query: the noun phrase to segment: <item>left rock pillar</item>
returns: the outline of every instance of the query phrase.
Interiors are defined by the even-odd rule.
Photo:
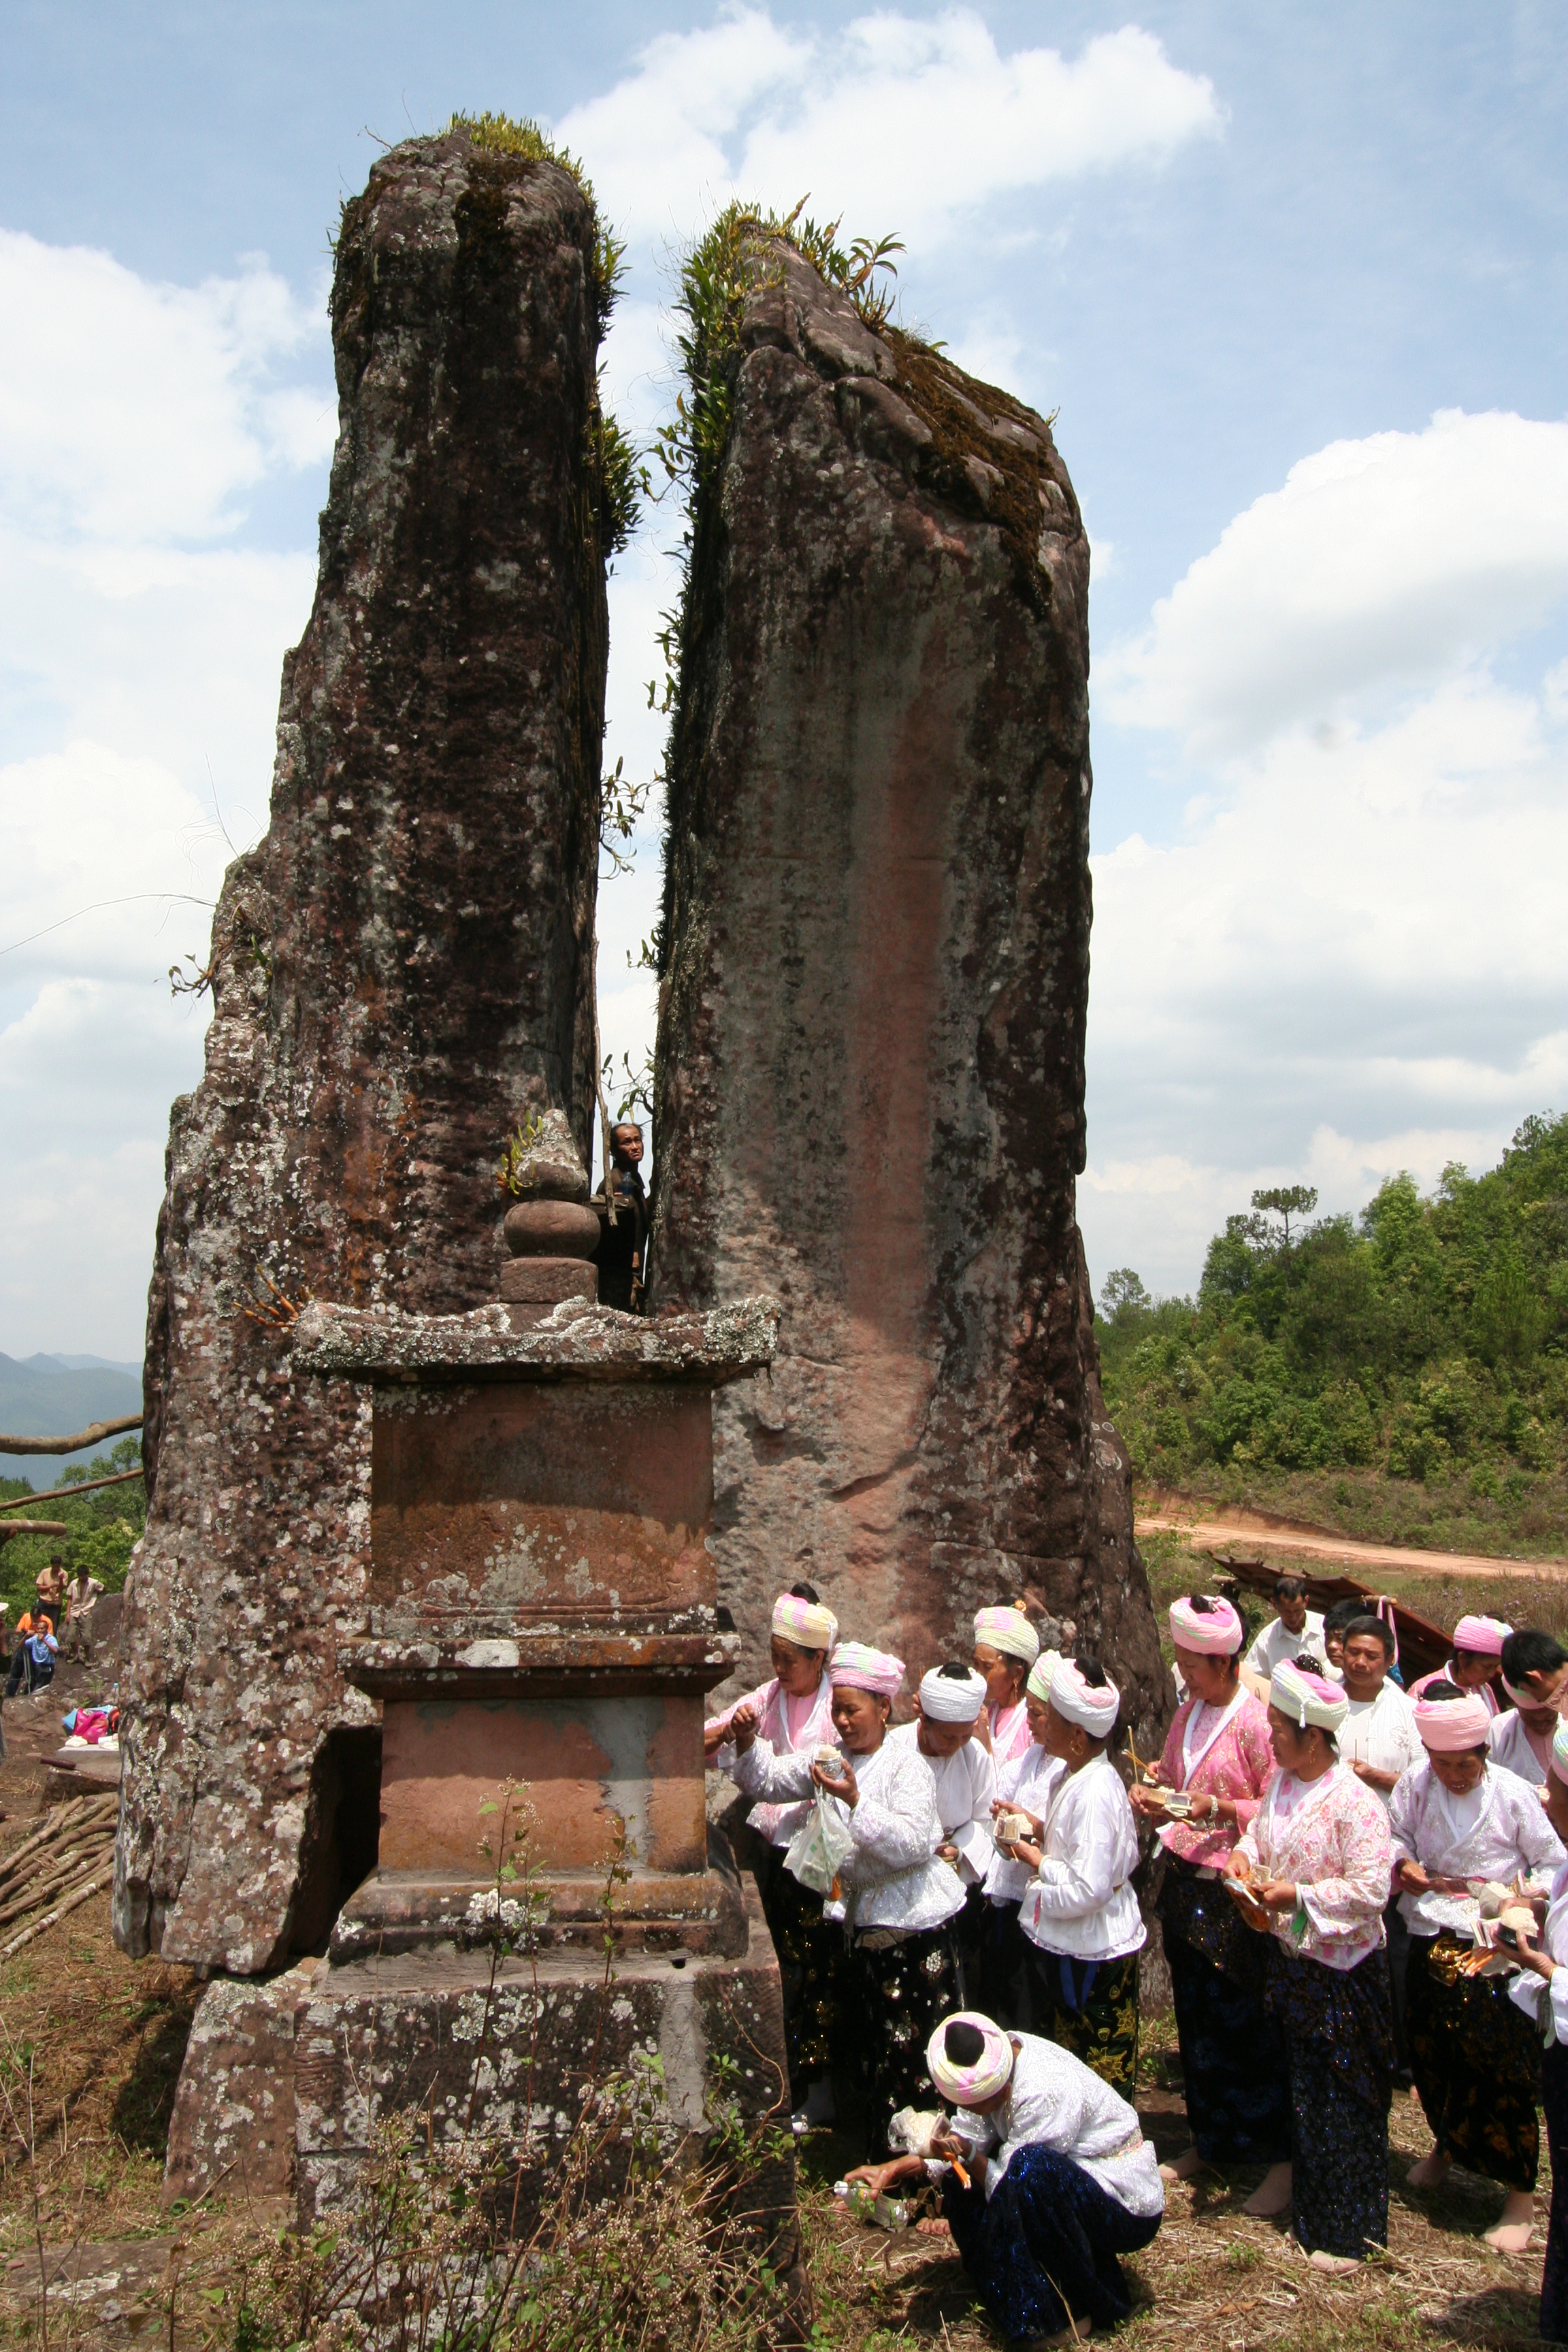
[[[310,620],[284,666],[268,833],[228,870],[215,919],[208,972],[215,1004],[201,1085],[174,1108],[150,1299],[146,1386],[150,1519],[129,1585],[124,1635],[124,1789],[112,1922],[123,1948],[244,1976],[270,1970],[321,1936],[344,1889],[331,1812],[355,1733],[374,1713],[343,1681],[341,1653],[363,1627],[369,1548],[370,1406],[352,1389],[294,1375],[281,1328],[308,1295],[428,1313],[463,1309],[491,1295],[501,1201],[493,1172],[507,1130],[547,1104],[563,1110],[586,1157],[592,1066],[591,949],[607,631],[595,352],[609,298],[591,194],[561,164],[480,145],[463,129],[391,150],[343,215],[331,300],[340,420]]]

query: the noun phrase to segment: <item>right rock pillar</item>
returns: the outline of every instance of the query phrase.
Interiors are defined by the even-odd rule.
[[[973,1610],[1008,1598],[1071,1622],[1125,1691],[1124,1720],[1147,1742],[1170,1708],[1146,1579],[1133,1543],[1128,1459],[1103,1409],[1074,1182],[1085,1161],[1084,1044],[1089,964],[1089,540],[1048,423],[910,337],[868,323],[790,244],[721,224],[750,290],[735,319],[695,322],[707,389],[672,733],[657,1076],[653,1307],[709,1307],[766,1288],[785,1305],[777,1364],[717,1403],[713,1546],[722,1596],[761,1658],[773,1594],[803,1575],[830,1598],[846,1633],[897,1648],[917,1668],[968,1649]]]

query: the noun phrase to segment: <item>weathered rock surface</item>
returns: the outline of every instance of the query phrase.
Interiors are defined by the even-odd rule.
[[[746,1672],[760,1665],[773,1593],[804,1573],[826,1590],[847,1633],[896,1646],[916,1669],[967,1647],[975,1606],[1016,1596],[1074,1623],[1122,1685],[1144,1739],[1169,1707],[1146,1581],[1133,1546],[1127,1459],[1104,1413],[1073,1183],[1084,1161],[1084,1038],[1089,969],[1088,543],[1069,478],[1042,419],[896,333],[877,334],[794,251],[769,247],[745,310],[727,447],[712,493],[698,502],[671,774],[658,1074],[658,1168],[651,1260],[656,1309],[702,1307],[764,1288],[785,1308],[773,1372],[717,1398],[715,1534],[721,1594],[752,1639]]]
[[[374,1716],[340,1675],[340,1645],[363,1627],[367,1562],[370,1397],[296,1369],[280,1324],[306,1296],[453,1313],[494,1297],[500,1255],[495,1166],[504,1134],[529,1107],[562,1106],[585,1149],[592,1055],[588,956],[595,873],[606,611],[592,462],[600,304],[592,205],[566,170],[476,149],[462,131],[390,152],[343,215],[331,304],[341,419],[311,618],[284,668],[269,833],[227,876],[214,925],[205,1076],[174,1108],[150,1305],[146,1440],[152,1512],[130,1585],[125,1633],[125,1796],[113,1912],[122,1945],[241,1974],[267,1971],[321,1935],[341,1895],[331,1807],[347,1766],[332,1735]]]

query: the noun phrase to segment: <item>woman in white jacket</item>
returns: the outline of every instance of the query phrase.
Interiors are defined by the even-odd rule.
[[[888,2123],[898,2107],[930,2102],[924,2045],[936,2020],[952,2004],[959,1976],[952,1926],[964,1906],[964,1892],[957,1874],[936,1856],[942,1836],[931,1770],[915,1745],[887,1739],[892,1701],[903,1681],[903,1662],[858,1643],[840,1643],[829,1663],[837,1755],[776,1756],[750,1708],[738,1709],[731,1723],[738,1752],[733,1776],[744,1792],[777,1802],[824,1792],[851,1842],[837,1881],[858,2006],[870,2145],[885,2147]]]
[[[837,1921],[824,1922],[822,1896],[785,1871],[783,1858],[809,1808],[800,1801],[787,1804],[759,1802],[752,1807],[747,1823],[756,1835],[754,1876],[779,1962],[794,2128],[797,2134],[834,2120],[832,2071],[840,2059],[845,1993],[845,1958],[842,1934]],[[731,1726],[741,1707],[752,1714],[774,1753],[813,1755],[819,1745],[833,1738],[828,1658],[837,1637],[837,1621],[810,1583],[801,1582],[776,1598],[769,1633],[773,1677],[705,1725],[705,1757],[709,1763],[731,1774],[737,1756]]]
[[[1033,1873],[1019,1906],[1033,2023],[1038,2031],[1071,2051],[1126,2096],[1135,2086],[1139,2021],[1138,1957],[1147,1935],[1131,1879],[1139,1861],[1138,1835],[1127,1791],[1108,1751],[1120,1713],[1120,1695],[1096,1660],[1063,1660],[1050,1680],[1043,1745],[1066,1767],[1037,1839],[1021,1841],[1011,1850]]]
[[[1546,2122],[1552,2178],[1552,2189],[1538,2330],[1545,2342],[1568,2342],[1568,1865],[1567,1862],[1555,1873],[1539,1940],[1527,1935],[1521,1941],[1521,1974],[1513,1979],[1510,1995],[1534,2024],[1543,2042],[1541,2073],[1542,2107]],[[1543,1799],[1545,1815],[1555,1835],[1568,1847],[1568,1724],[1562,1724],[1554,1737]]]

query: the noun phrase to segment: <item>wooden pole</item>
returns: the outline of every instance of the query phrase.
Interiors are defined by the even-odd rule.
[[[84,1430],[70,1435],[55,1437],[37,1437],[0,1433],[0,1454],[66,1454],[97,1444],[104,1440],[142,1427],[144,1414],[139,1412],[94,1423]]]

